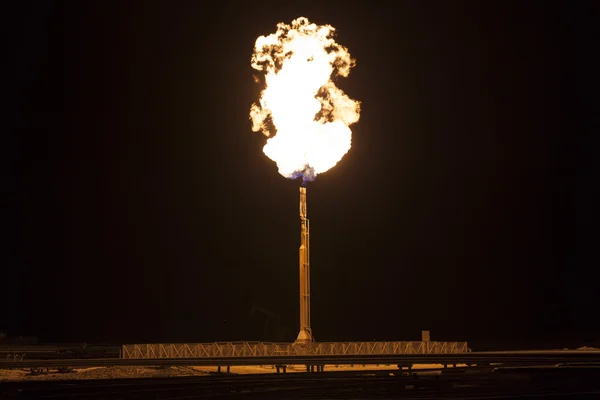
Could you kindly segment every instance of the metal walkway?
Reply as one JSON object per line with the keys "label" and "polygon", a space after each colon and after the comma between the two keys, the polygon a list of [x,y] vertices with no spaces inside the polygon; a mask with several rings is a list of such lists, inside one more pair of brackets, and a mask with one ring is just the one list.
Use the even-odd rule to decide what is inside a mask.
{"label": "metal walkway", "polygon": [[127,344],[122,346],[121,358],[126,359],[196,358],[229,357],[259,357],[304,355],[308,356],[323,355],[397,355],[414,354],[452,354],[469,352],[467,342],[408,341],[410,342],[329,342],[300,344],[288,343],[244,342],[206,343],[152,344]]}

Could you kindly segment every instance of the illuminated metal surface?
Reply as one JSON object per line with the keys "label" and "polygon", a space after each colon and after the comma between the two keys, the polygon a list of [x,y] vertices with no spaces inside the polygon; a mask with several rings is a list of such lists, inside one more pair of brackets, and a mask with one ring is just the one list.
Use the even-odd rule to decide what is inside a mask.
{"label": "illuminated metal surface", "polygon": [[393,355],[418,354],[452,354],[469,352],[467,342],[426,342],[414,341],[412,342],[329,342],[317,343],[313,342],[307,345],[299,345],[292,343],[238,342],[216,343],[151,344],[128,344],[122,346],[122,359],[176,358],[242,357],[286,356],[299,355]]}
{"label": "illuminated metal surface", "polygon": [[299,343],[306,343],[314,341],[310,325],[310,268],[309,237],[309,221],[307,217],[306,194],[306,187],[300,187],[300,207],[299,207],[301,223],[301,244],[299,250],[299,255],[300,309],[300,330],[296,341]]}

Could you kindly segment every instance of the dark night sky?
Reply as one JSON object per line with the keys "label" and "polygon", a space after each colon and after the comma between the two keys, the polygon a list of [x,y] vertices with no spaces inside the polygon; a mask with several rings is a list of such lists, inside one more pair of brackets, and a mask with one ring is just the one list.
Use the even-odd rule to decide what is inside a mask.
{"label": "dark night sky", "polygon": [[12,24],[16,54],[9,113],[15,123],[13,172],[9,177],[6,213],[1,327],[14,335],[36,335],[43,341],[115,342],[265,340],[262,315],[249,315],[253,302],[281,316],[292,341],[298,330],[298,181],[285,180],[261,150],[266,138],[251,131],[247,112],[262,88],[253,82],[250,58],[255,38],[274,31],[276,23],[301,16],[337,27],[338,39],[358,61],[355,70],[338,84],[362,105],[361,121],[353,128],[353,146],[342,162],[308,186],[308,209],[311,220],[312,322],[316,340],[419,340],[421,329],[430,329],[434,340],[468,340],[474,344],[516,347],[546,343],[585,343],[600,340],[593,263],[587,260],[593,242],[586,233],[593,178],[578,173],[591,164],[592,154],[584,143],[577,149],[567,107],[586,103],[566,72],[576,62],[571,53],[581,44],[577,29],[586,10],[549,5],[554,2],[446,2],[398,1],[396,6],[348,6],[349,2],[278,6],[256,1],[239,9],[236,2],[66,1],[21,2]]}

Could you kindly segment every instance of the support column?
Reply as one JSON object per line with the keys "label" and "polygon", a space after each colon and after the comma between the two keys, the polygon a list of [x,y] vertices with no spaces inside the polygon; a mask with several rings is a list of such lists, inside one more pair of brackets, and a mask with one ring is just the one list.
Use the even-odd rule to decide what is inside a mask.
{"label": "support column", "polygon": [[307,217],[306,196],[306,187],[300,187],[300,209],[301,231],[301,243],[299,251],[300,299],[300,330],[296,342],[305,343],[312,342],[313,340],[310,324],[310,265],[309,242],[309,221]]}

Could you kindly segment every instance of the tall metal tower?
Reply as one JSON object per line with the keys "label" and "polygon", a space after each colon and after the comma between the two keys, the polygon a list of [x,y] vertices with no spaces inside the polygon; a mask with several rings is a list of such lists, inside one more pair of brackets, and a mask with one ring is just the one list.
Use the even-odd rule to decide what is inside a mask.
{"label": "tall metal tower", "polygon": [[307,218],[306,193],[306,187],[300,187],[300,209],[301,231],[301,243],[299,251],[300,295],[300,330],[296,342],[306,343],[314,341],[310,325],[310,274],[309,239],[309,221]]}

